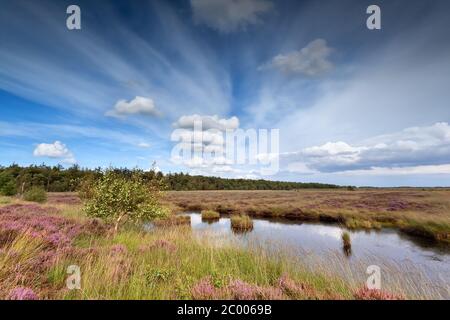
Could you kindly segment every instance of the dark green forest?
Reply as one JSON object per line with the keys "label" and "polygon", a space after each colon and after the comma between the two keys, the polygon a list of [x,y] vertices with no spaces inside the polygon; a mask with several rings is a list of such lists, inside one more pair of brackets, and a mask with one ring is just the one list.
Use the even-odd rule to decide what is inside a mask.
{"label": "dark green forest", "polygon": [[[23,167],[16,165],[12,165],[7,167],[0,166],[0,193],[4,195],[14,195],[18,193],[22,193],[34,186],[42,187],[49,192],[70,192],[77,191],[82,181],[88,179],[94,179],[101,176],[104,172],[101,168],[93,169],[82,168],[76,165],[65,169],[61,166],[48,166],[44,165]],[[148,181],[155,179],[162,179],[165,183],[167,190],[260,190],[290,190],[306,188],[340,188],[340,186],[328,184],[273,181],[263,180],[235,179],[226,179],[217,177],[201,176],[194,176],[183,173],[171,173],[163,175],[161,172],[149,171],[142,173]],[[131,176],[134,170],[123,168],[111,169],[125,176]]]}

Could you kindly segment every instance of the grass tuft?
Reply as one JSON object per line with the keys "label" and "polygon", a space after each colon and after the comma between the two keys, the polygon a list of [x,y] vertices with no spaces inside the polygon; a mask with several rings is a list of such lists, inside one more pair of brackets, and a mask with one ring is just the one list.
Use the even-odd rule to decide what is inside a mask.
{"label": "grass tuft", "polygon": [[240,230],[249,230],[253,229],[253,221],[249,216],[245,215],[233,215],[230,220],[231,220],[231,226],[233,229]]}
{"label": "grass tuft", "polygon": [[220,218],[220,214],[218,212],[211,210],[202,210],[201,212],[201,216],[203,220],[215,220]]}

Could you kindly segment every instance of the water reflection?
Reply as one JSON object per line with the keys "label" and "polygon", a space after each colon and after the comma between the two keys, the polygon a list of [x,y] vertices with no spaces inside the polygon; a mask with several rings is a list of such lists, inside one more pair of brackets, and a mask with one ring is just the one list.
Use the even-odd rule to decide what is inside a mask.
{"label": "water reflection", "polygon": [[251,233],[253,231],[253,227],[244,229],[240,228],[236,228],[232,226],[230,226],[230,228],[233,234],[238,235],[245,235]]}
{"label": "water reflection", "polygon": [[208,219],[202,218],[202,223],[211,224],[213,224],[219,222],[220,218],[206,218]]}
{"label": "water reflection", "polygon": [[344,254],[346,257],[350,257],[352,254],[351,246],[345,245],[343,245],[342,249],[344,253]]}
{"label": "water reflection", "polygon": [[[337,225],[306,223],[298,223],[287,220],[253,219],[254,229],[244,232],[232,229],[229,217],[222,216],[218,221],[203,221],[199,213],[190,213],[192,229],[199,231],[209,230],[245,245],[249,243],[256,243],[270,250],[279,250],[280,247],[287,248],[292,252],[310,252],[326,258],[331,252],[340,254],[350,262],[364,260],[371,264],[377,264],[385,261],[401,266],[407,264],[411,264],[425,271],[428,275],[449,281],[450,277],[450,253],[448,248],[437,247],[428,245],[421,241],[402,234],[392,229],[386,229],[370,231],[349,231]],[[344,230],[351,236],[351,246],[345,245],[342,238]]]}
{"label": "water reflection", "polygon": [[350,257],[352,252],[351,247],[351,237],[349,233],[350,232],[344,231],[342,234],[342,246],[345,256]]}

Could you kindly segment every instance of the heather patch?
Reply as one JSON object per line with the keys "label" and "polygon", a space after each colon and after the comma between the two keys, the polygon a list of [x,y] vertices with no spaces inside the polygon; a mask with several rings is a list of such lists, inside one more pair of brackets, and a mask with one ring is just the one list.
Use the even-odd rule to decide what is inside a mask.
{"label": "heather patch", "polygon": [[356,299],[361,300],[403,300],[406,298],[402,295],[394,294],[386,291],[374,289],[368,289],[366,286],[355,291],[354,296]]}
{"label": "heather patch", "polygon": [[70,193],[60,193],[62,194],[56,193],[50,193],[49,195],[48,193],[48,198],[47,202],[50,204],[54,204],[61,205],[59,204],[72,205],[77,205],[82,203],[78,195]]}
{"label": "heather patch", "polygon": [[220,288],[215,287],[212,279],[210,276],[203,278],[194,285],[191,290],[191,295],[194,300],[211,300],[222,299],[245,300],[273,300],[296,299],[306,299],[317,298],[318,295],[311,287],[293,280],[286,275],[282,275],[274,285],[270,286],[262,286],[249,283],[239,279],[232,279],[227,285]]}
{"label": "heather patch", "polygon": [[212,285],[211,277],[202,278],[199,282],[194,285],[191,291],[192,298],[195,300],[215,300],[220,299],[220,291]]}
{"label": "heather patch", "polygon": [[78,236],[82,234],[96,234],[105,230],[105,226],[96,220],[92,220],[82,223],[63,217],[54,215],[58,212],[58,209],[51,207],[42,207],[38,205],[30,204],[15,204],[6,206],[0,208],[0,235],[0,239],[5,240],[5,234],[9,240],[15,235],[22,233],[27,233],[30,237],[39,238],[49,245],[55,247],[66,247],[71,245],[73,240]]}
{"label": "heather patch", "polygon": [[159,239],[155,241],[150,245],[150,249],[162,249],[166,250],[170,252],[173,252],[177,250],[177,246],[171,242],[163,239]]}
{"label": "heather patch", "polygon": [[39,299],[32,289],[24,287],[19,287],[12,289],[9,295],[9,300],[37,300]]}
{"label": "heather patch", "polygon": [[118,257],[126,255],[128,252],[128,250],[126,246],[122,244],[117,244],[110,247],[110,254],[113,256]]}
{"label": "heather patch", "polygon": [[290,278],[287,274],[283,274],[278,281],[278,287],[287,295],[293,298],[310,298],[318,296],[314,289],[310,286],[303,283],[299,283]]}
{"label": "heather patch", "polygon": [[[0,296],[8,297],[8,289],[20,284],[29,284],[33,287],[45,287],[46,277],[46,271],[62,259],[66,257],[79,257],[86,253],[81,252],[72,246],[73,241],[81,235],[99,235],[105,232],[105,226],[97,221],[90,221],[82,222],[56,215],[57,209],[50,207],[43,207],[32,204],[15,204],[0,208],[0,246],[3,258],[0,262],[2,269],[0,291]],[[22,291],[18,289],[14,295],[17,299],[21,297],[30,298],[26,295],[21,295]]]}

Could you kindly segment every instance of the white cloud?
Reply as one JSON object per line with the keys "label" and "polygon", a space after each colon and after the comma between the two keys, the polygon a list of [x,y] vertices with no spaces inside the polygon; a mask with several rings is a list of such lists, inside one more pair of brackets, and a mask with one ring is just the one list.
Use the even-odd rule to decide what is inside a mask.
{"label": "white cloud", "polygon": [[323,172],[342,172],[355,171],[384,174],[395,173],[413,174],[422,172],[430,173],[445,169],[442,173],[447,173],[446,166],[450,158],[450,127],[448,123],[442,122],[430,126],[407,128],[399,132],[378,136],[365,140],[353,146],[344,142],[329,142],[322,145],[305,148],[297,152],[285,153],[281,155],[287,163],[299,163],[306,168]]}
{"label": "white cloud", "polygon": [[329,71],[333,68],[333,64],[329,61],[329,57],[333,50],[332,48],[328,47],[326,41],[322,39],[316,39],[303,48],[298,51],[291,52],[286,54],[280,54],[276,56],[269,62],[259,68],[260,70],[269,69],[275,69],[286,74],[299,74],[312,77],[321,75]]}
{"label": "white cloud", "polygon": [[135,98],[129,101],[123,100],[119,100],[115,105],[113,109],[106,112],[106,116],[119,117],[124,117],[130,115],[140,115],[155,116],[159,116],[160,114],[156,108],[154,102],[151,98],[148,98],[137,96]]}
{"label": "white cloud", "polygon": [[36,157],[43,157],[63,159],[62,161],[66,163],[72,164],[76,162],[75,158],[71,151],[68,149],[66,145],[59,141],[55,141],[54,143],[50,144],[42,143],[37,145],[32,154]]}
{"label": "white cloud", "polygon": [[215,129],[221,130],[232,129],[237,129],[239,126],[239,119],[234,116],[228,119],[225,118],[221,119],[216,115],[210,116],[203,116],[195,114],[193,115],[186,115],[179,118],[173,125],[174,127],[186,129],[193,129],[195,124],[201,124],[202,130]]}
{"label": "white cloud", "polygon": [[248,25],[261,23],[261,15],[269,11],[273,6],[272,2],[265,0],[191,0],[191,4],[193,11],[195,21],[206,25],[223,33],[230,33],[241,29],[245,29]]}

